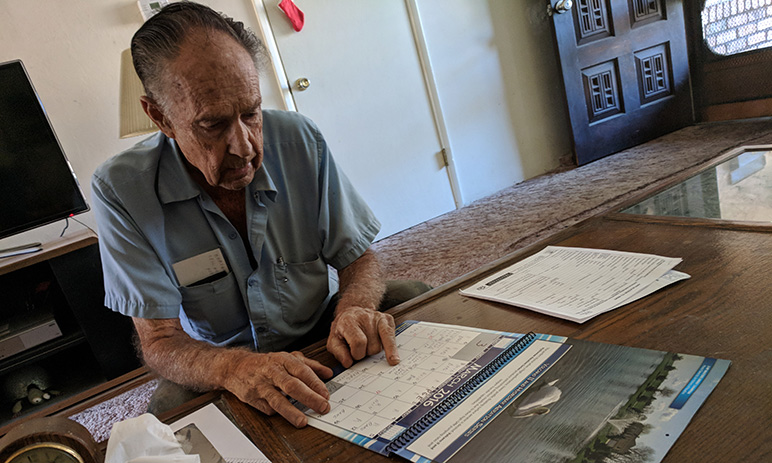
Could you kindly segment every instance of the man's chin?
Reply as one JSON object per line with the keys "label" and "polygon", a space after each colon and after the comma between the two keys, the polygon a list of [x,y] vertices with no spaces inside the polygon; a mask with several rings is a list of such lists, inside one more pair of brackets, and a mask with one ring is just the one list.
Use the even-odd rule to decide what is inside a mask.
{"label": "man's chin", "polygon": [[225,182],[220,184],[219,186],[224,189],[228,190],[235,191],[241,190],[245,188],[251,183],[251,179],[245,180]]}
{"label": "man's chin", "polygon": [[232,190],[241,190],[251,183],[254,177],[255,171],[250,164],[244,169],[229,171],[221,178],[218,186],[225,189]]}

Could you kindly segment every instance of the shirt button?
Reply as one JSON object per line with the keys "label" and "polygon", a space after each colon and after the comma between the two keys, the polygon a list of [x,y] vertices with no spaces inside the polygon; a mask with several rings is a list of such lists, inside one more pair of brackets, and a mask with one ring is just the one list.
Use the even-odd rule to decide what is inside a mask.
{"label": "shirt button", "polygon": [[260,333],[264,333],[267,329],[263,326],[261,326],[257,328],[257,332]]}
{"label": "shirt button", "polygon": [[232,232],[228,235],[230,239],[235,240],[238,236],[239,235],[235,232]]}
{"label": "shirt button", "polygon": [[284,277],[286,278],[283,278],[283,282],[286,282],[284,283],[288,282],[288,278]]}
{"label": "shirt button", "polygon": [[256,281],[253,279],[251,280],[249,280],[248,284],[250,287],[254,287],[256,285]]}

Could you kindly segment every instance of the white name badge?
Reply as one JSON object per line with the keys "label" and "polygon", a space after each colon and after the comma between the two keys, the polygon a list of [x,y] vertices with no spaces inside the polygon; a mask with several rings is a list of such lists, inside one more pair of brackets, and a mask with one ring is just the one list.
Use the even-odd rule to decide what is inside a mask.
{"label": "white name badge", "polygon": [[173,269],[180,285],[185,286],[189,286],[198,283],[203,283],[211,277],[221,274],[226,275],[228,272],[228,267],[221,250],[218,248],[181,261],[173,264]]}

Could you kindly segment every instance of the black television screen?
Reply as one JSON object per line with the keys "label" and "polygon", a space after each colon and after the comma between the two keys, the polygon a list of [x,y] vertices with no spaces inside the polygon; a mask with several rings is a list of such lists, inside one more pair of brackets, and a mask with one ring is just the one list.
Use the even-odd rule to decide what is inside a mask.
{"label": "black television screen", "polygon": [[5,237],[86,211],[88,208],[75,176],[54,132],[43,107],[21,61],[17,60],[0,64],[0,239]]}

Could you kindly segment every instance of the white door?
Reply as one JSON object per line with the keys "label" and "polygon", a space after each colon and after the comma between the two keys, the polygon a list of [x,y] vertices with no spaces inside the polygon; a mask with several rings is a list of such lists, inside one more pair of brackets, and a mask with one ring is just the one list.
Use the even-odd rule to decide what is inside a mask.
{"label": "white door", "polygon": [[[454,209],[455,205],[448,174],[442,159],[441,147],[405,3],[401,0],[295,0],[295,4],[305,13],[305,27],[296,33],[285,15],[277,6],[279,0],[263,0],[265,8],[297,110],[315,121],[324,135],[336,160],[383,224],[379,239]],[[303,78],[308,80],[308,88],[300,91],[295,82]]]}

